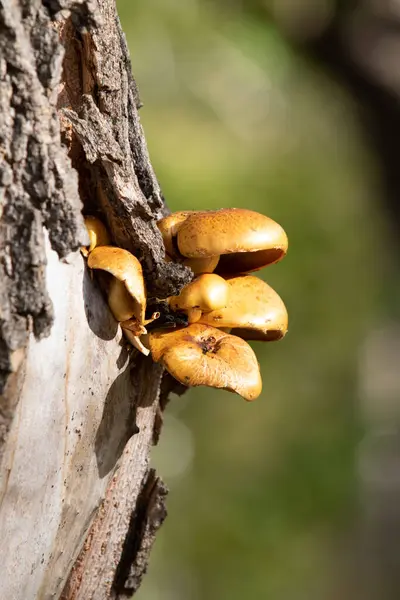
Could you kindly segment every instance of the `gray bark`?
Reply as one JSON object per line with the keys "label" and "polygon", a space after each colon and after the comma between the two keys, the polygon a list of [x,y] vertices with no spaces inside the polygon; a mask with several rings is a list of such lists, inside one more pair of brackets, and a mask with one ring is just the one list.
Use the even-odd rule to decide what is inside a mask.
{"label": "gray bark", "polygon": [[147,557],[156,531],[165,516],[165,488],[148,466],[149,448],[158,437],[162,419],[159,401],[162,369],[126,345],[95,281],[89,275],[78,247],[87,240],[81,212],[99,215],[109,227],[114,243],[133,252],[142,261],[149,297],[160,298],[177,293],[192,276],[188,269],[163,262],[164,250],[155,221],[168,212],[150,162],[138,114],[139,101],[125,42],[116,13],[114,0],[0,0],[0,394],[0,592],[0,598],[28,600],[42,598],[86,599],[124,598],[136,590],[146,569]]}

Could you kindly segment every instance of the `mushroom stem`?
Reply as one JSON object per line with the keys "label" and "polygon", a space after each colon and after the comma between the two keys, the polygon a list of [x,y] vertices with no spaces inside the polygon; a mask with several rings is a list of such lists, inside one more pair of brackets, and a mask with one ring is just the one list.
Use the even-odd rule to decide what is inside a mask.
{"label": "mushroom stem", "polygon": [[147,356],[150,354],[150,350],[144,345],[140,338],[140,337],[134,335],[134,334],[130,329],[123,327],[122,326],[122,330],[124,334],[128,340],[131,344],[133,346],[138,350],[144,355]]}
{"label": "mushroom stem", "polygon": [[159,318],[161,314],[159,311],[155,311],[149,319],[144,320],[143,324],[146,326],[147,325],[153,322]]}

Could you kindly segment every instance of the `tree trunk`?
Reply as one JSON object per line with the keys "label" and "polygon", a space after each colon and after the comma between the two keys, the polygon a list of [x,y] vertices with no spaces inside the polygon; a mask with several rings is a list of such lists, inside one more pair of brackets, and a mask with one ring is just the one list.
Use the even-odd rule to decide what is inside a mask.
{"label": "tree trunk", "polygon": [[87,240],[81,212],[98,215],[106,222],[115,244],[133,252],[142,262],[149,297],[163,298],[179,292],[192,273],[179,265],[163,263],[164,249],[155,221],[168,212],[149,160],[138,113],[139,101],[127,50],[113,0],[0,0],[0,394],[0,565],[0,599],[25,600],[54,598],[94,600],[128,597],[139,587],[155,532],[165,516],[165,488],[148,465],[150,445],[158,437],[161,421],[160,402],[161,367],[131,349],[125,342],[99,289],[88,273],[78,247]]}

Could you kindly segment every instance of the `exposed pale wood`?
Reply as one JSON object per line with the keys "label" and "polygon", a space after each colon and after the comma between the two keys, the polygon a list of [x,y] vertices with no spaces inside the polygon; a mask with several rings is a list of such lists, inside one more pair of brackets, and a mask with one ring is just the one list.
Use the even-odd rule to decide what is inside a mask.
{"label": "exposed pale wood", "polygon": [[0,539],[0,598],[27,600],[58,598],[94,600],[123,597],[139,587],[155,532],[165,516],[165,489],[148,467],[149,448],[160,431],[159,393],[162,369],[127,347],[95,281],[91,279],[78,249],[86,237],[80,210],[100,215],[109,227],[114,242],[136,254],[142,262],[149,295],[162,298],[175,293],[193,276],[188,269],[163,261],[164,249],[155,221],[168,211],[149,160],[138,112],[139,101],[124,37],[117,18],[114,0],[3,0],[0,4],[0,348]]}

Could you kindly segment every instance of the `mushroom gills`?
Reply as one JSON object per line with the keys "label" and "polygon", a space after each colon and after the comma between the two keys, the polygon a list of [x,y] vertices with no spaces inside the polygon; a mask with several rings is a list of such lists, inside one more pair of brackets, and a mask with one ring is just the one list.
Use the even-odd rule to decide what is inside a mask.
{"label": "mushroom gills", "polygon": [[[146,301],[145,285],[141,265],[137,258],[127,251],[123,249],[111,246],[98,246],[89,254],[88,261],[88,266],[92,269],[99,269],[107,272],[122,284],[126,289],[128,296],[121,291],[121,285],[113,283],[111,287],[111,301],[116,312],[121,312],[124,316],[129,310],[133,309],[133,315],[142,325],[145,321]],[[132,299],[134,303],[126,302],[129,295]],[[117,304],[121,300],[121,305]]]}
{"label": "mushroom gills", "polygon": [[140,314],[140,308],[135,298],[130,295],[123,282],[113,277],[110,282],[108,293],[108,304],[116,320],[120,322],[129,320],[136,314]]}
{"label": "mushroom gills", "polygon": [[231,276],[235,274],[244,274],[258,271],[267,266],[280,261],[284,256],[286,252],[282,247],[277,247],[264,250],[260,250],[253,252],[240,252],[222,255],[215,270],[217,274],[228,276]]}

